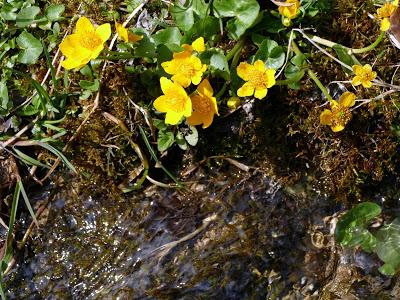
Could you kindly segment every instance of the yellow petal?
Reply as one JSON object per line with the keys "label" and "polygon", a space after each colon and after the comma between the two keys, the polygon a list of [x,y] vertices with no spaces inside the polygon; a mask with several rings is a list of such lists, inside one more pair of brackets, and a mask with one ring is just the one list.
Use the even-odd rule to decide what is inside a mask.
{"label": "yellow petal", "polygon": [[355,76],[352,80],[352,85],[357,86],[361,84],[362,84],[362,80],[361,76]]}
{"label": "yellow petal", "polygon": [[241,62],[237,68],[237,75],[241,78],[246,81],[249,80],[250,76],[250,73],[253,67],[253,66],[249,64],[246,62]]}
{"label": "yellow petal", "polygon": [[173,93],[174,89],[174,83],[170,80],[165,77],[161,77],[160,80],[160,85],[163,93],[166,94]]}
{"label": "yellow petal", "polygon": [[353,64],[352,69],[355,74],[357,74],[361,73],[363,69],[361,65],[354,65]]}
{"label": "yellow petal", "polygon": [[275,79],[275,75],[276,71],[273,69],[268,69],[266,70],[267,80],[267,85],[266,83],[267,88],[269,88],[275,85],[276,81]]}
{"label": "yellow petal", "polygon": [[182,119],[183,115],[181,114],[169,111],[166,115],[165,122],[167,124],[174,125],[178,124],[181,119]]}
{"label": "yellow petal", "polygon": [[367,72],[372,72],[372,66],[370,64],[366,64],[363,66],[363,70]]}
{"label": "yellow petal", "polygon": [[337,125],[331,126],[331,128],[333,132],[337,132],[342,131],[345,127],[346,126],[339,124],[335,124]]}
{"label": "yellow petal", "polygon": [[155,99],[155,100],[153,104],[154,108],[158,111],[163,112],[167,112],[169,109],[168,100],[169,98],[167,96],[163,95]]}
{"label": "yellow petal", "polygon": [[[173,75],[171,79],[175,82],[179,84],[183,87],[185,88],[190,86],[191,82],[191,79],[184,75],[180,74]],[[201,78],[201,76],[199,81],[200,83]]]}
{"label": "yellow petal", "polygon": [[388,31],[390,29],[391,25],[390,20],[387,18],[383,18],[380,25],[380,30],[384,32]]}
{"label": "yellow petal", "polygon": [[261,100],[262,99],[267,95],[267,90],[268,92],[267,88],[263,88],[265,89],[255,89],[254,95],[255,97],[256,98]]}
{"label": "yellow petal", "polygon": [[125,28],[120,24],[117,22],[115,22],[116,31],[117,33],[119,38],[126,42],[130,41],[129,40],[128,36],[128,32],[126,28]]}
{"label": "yellow petal", "polygon": [[394,6],[398,7],[399,3],[399,1],[398,0],[394,0],[393,3]]}
{"label": "yellow petal", "polygon": [[261,60],[257,60],[254,64],[254,66],[257,70],[262,71],[264,71],[266,68],[264,62]]}
{"label": "yellow petal", "polygon": [[243,86],[237,90],[237,95],[240,97],[252,96],[254,92],[254,87],[250,84],[248,82],[244,84],[243,85]]}
{"label": "yellow petal", "polygon": [[75,56],[77,53],[76,48],[80,46],[81,40],[81,36],[78,34],[72,34],[70,35],[69,35],[61,42],[59,47],[61,52],[66,56],[68,57],[71,56]]}
{"label": "yellow petal", "polygon": [[372,83],[371,81],[363,81],[362,84],[364,88],[371,88],[373,84]]}
{"label": "yellow petal", "polygon": [[199,93],[209,98],[211,98],[213,96],[213,92],[214,92],[212,87],[208,80],[209,79],[204,79],[199,85],[197,88],[198,93]]}
{"label": "yellow petal", "polygon": [[339,104],[344,107],[351,107],[355,105],[356,95],[353,93],[346,91],[340,96],[339,100]]}
{"label": "yellow petal", "polygon": [[128,38],[129,42],[135,43],[143,39],[143,35],[139,35],[132,33],[129,32],[128,34]]}
{"label": "yellow petal", "polygon": [[176,72],[176,65],[174,61],[172,60],[170,61],[168,61],[161,63],[161,65],[166,73],[171,74],[177,73]]}
{"label": "yellow petal", "polygon": [[331,125],[332,123],[332,112],[330,110],[326,109],[320,114],[320,123],[323,125]]}
{"label": "yellow petal", "polygon": [[76,26],[76,33],[81,34],[86,34],[86,33],[95,31],[94,27],[90,20],[87,18],[83,16],[78,19]]}
{"label": "yellow petal", "polygon": [[200,72],[196,72],[192,78],[191,81],[194,85],[198,85],[201,81],[202,80],[202,76],[203,72],[199,71]]}
{"label": "yellow petal", "polygon": [[214,118],[214,114],[209,114],[211,115],[207,115],[203,121],[203,125],[202,128],[205,129],[209,127],[212,123]]}
{"label": "yellow petal", "polygon": [[85,61],[86,60],[76,60],[72,58],[67,58],[66,60],[62,61],[61,66],[68,70],[74,69],[78,70],[84,66],[89,62],[89,59]]}
{"label": "yellow petal", "polygon": [[96,28],[96,33],[101,39],[103,43],[107,41],[110,38],[111,34],[111,27],[109,23],[105,23],[107,24],[103,24]]}
{"label": "yellow petal", "polygon": [[205,38],[201,37],[197,39],[192,43],[191,47],[192,45],[193,50],[198,51],[196,52],[201,52],[205,51],[205,48],[204,39]]}
{"label": "yellow petal", "polygon": [[212,97],[211,100],[212,101],[212,105],[214,109],[215,114],[219,116],[219,114],[217,102],[215,97]]}
{"label": "yellow petal", "polygon": [[104,48],[103,44],[100,44],[97,48],[96,46],[96,50],[95,48],[91,53],[90,59],[96,59],[100,54]]}

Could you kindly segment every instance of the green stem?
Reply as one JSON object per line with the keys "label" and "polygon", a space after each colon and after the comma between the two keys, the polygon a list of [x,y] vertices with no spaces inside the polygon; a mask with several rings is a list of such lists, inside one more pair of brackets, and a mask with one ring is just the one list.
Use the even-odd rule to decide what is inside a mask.
{"label": "green stem", "polygon": [[331,102],[333,101],[332,97],[330,96],[328,91],[318,78],[315,72],[314,72],[310,69],[308,69],[307,72],[309,76],[315,83],[328,100]]}
{"label": "green stem", "polygon": [[[308,67],[307,72],[310,78],[314,81],[317,86],[329,101],[332,102],[333,100],[328,91],[318,78],[315,72],[314,72],[309,68]],[[294,40],[292,42],[292,48],[296,55],[304,55],[298,47]]]}
{"label": "green stem", "polygon": [[219,92],[215,95],[216,100],[217,99],[222,96],[225,92],[228,85],[228,81],[225,81],[222,87]]}
{"label": "green stem", "polygon": [[226,56],[226,60],[229,61],[234,57],[237,52],[240,52],[244,45],[244,40],[242,39],[240,40],[239,40],[237,44],[228,52]]}
{"label": "green stem", "polygon": [[326,39],[321,38],[317,36],[310,36],[309,38],[313,41],[317,43],[325,46],[331,48],[335,47],[337,45],[342,47],[348,50],[348,54],[359,54],[371,51],[377,47],[383,39],[385,35],[385,32],[381,32],[377,39],[371,44],[369,46],[361,48],[352,48],[346,47],[342,45],[331,41]]}
{"label": "green stem", "polygon": [[383,39],[385,35],[385,32],[381,31],[381,32],[378,38],[370,45],[366,47],[357,49],[349,49],[349,54],[351,53],[355,54],[359,54],[363,53],[368,52],[376,48],[380,43]]}

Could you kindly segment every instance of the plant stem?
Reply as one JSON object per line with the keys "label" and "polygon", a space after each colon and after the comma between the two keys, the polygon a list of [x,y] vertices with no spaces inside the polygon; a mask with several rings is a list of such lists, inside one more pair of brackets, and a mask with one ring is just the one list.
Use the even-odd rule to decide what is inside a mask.
{"label": "plant stem", "polygon": [[381,32],[377,39],[371,44],[369,46],[361,48],[352,48],[346,47],[342,45],[331,41],[326,39],[321,38],[317,36],[313,36],[309,37],[311,40],[317,43],[325,46],[331,48],[335,47],[337,45],[342,47],[348,50],[348,54],[359,54],[368,52],[376,48],[380,43],[383,39],[385,35],[385,32]]}
{"label": "plant stem", "polygon": [[355,54],[359,54],[363,53],[368,52],[376,48],[380,43],[383,39],[385,35],[385,32],[381,31],[381,32],[378,38],[370,45],[366,47],[357,49],[349,49],[348,53],[351,54],[351,53]]}
{"label": "plant stem", "polygon": [[240,40],[239,40],[235,46],[228,52],[226,56],[226,60],[229,61],[234,57],[236,53],[241,51],[244,45],[244,40],[242,39]]}
{"label": "plant stem", "polygon": [[331,102],[333,101],[332,97],[330,96],[328,91],[318,78],[315,72],[314,72],[310,69],[308,69],[307,72],[309,76],[315,83],[328,100]]}
{"label": "plant stem", "polygon": [[[314,72],[309,68],[308,67],[307,72],[309,76],[315,83],[321,91],[330,102],[333,101],[332,97],[330,96],[328,91],[318,78],[315,72]],[[296,55],[304,55],[298,47],[294,40],[292,42],[292,48]]]}

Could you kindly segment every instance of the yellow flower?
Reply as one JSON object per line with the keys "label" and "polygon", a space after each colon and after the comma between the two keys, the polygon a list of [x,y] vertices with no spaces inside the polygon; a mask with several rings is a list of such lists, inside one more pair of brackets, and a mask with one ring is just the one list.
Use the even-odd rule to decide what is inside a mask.
{"label": "yellow flower", "polygon": [[237,97],[232,97],[228,99],[227,104],[228,108],[232,110],[236,109],[241,103],[240,99]]}
{"label": "yellow flower", "polygon": [[364,88],[369,88],[373,85],[371,81],[375,79],[377,75],[377,73],[373,71],[371,65],[367,64],[363,66],[359,65],[353,65],[352,67],[354,74],[355,72],[355,76],[352,80],[352,84],[355,86],[361,85],[361,83]]}
{"label": "yellow flower", "polygon": [[300,12],[299,7],[300,9],[300,1],[298,0],[287,0],[282,4],[291,4],[288,6],[279,6],[278,10],[281,15],[286,18],[290,20],[296,18],[297,16]]}
{"label": "yellow flower", "polygon": [[96,59],[104,48],[104,44],[109,38],[111,34],[111,26],[107,23],[95,28],[87,17],[82,17],[77,21],[75,33],[69,35],[61,42],[60,47],[61,52],[68,58],[62,62],[62,66],[66,69],[79,69],[88,63],[92,59]]}
{"label": "yellow flower", "polygon": [[381,31],[385,31],[389,30],[391,25],[390,22],[390,18],[391,16],[395,11],[398,6],[398,0],[393,1],[395,2],[388,2],[378,9],[377,10],[377,17],[380,21],[381,19],[380,29]]}
{"label": "yellow flower", "polygon": [[254,94],[256,98],[260,99],[264,98],[267,94],[268,88],[272,87],[275,83],[275,70],[266,68],[264,62],[260,60],[258,60],[252,65],[245,62],[241,62],[237,68],[237,73],[239,77],[246,81],[242,87],[237,90],[237,95],[240,97],[251,96]]}
{"label": "yellow flower", "polygon": [[212,124],[213,120],[215,114],[219,116],[218,109],[216,99],[213,95],[213,90],[208,80],[204,79],[197,88],[197,94],[191,95],[192,107],[193,111],[191,116],[187,118],[188,124],[193,126],[203,124],[202,128],[207,128]]}
{"label": "yellow flower", "polygon": [[192,83],[197,86],[201,81],[203,74],[207,70],[207,65],[202,64],[201,60],[189,51],[184,51],[173,54],[173,59],[169,61],[165,62],[161,64],[167,74],[173,75],[171,79],[175,82],[186,88]]}
{"label": "yellow flower", "polygon": [[355,105],[356,95],[350,92],[344,92],[340,97],[338,101],[333,100],[330,104],[331,109],[326,109],[321,113],[320,118],[320,122],[322,125],[326,125],[330,126],[333,132],[338,132],[344,129],[346,124],[350,121],[351,117],[351,112],[349,108]]}
{"label": "yellow flower", "polygon": [[143,36],[134,34],[128,31],[123,25],[116,22],[115,23],[116,31],[118,35],[118,37],[124,41],[125,42],[133,42],[133,43],[141,40],[142,38],[143,40]]}
{"label": "yellow flower", "polygon": [[190,97],[187,94],[183,87],[178,84],[173,82],[165,77],[161,77],[160,82],[162,90],[164,94],[156,99],[153,104],[156,109],[161,112],[166,112],[165,123],[169,124],[174,125],[178,124],[182,117],[189,117],[192,113],[192,105]]}

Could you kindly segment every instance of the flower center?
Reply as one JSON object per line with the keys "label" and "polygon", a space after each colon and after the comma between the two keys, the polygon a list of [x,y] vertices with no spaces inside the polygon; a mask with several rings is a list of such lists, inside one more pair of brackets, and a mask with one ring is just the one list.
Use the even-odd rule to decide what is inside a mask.
{"label": "flower center", "polygon": [[100,37],[94,32],[91,32],[84,36],[83,35],[81,41],[83,47],[93,51],[102,44],[102,41]]}
{"label": "flower center", "polygon": [[257,70],[252,70],[250,74],[249,79],[248,81],[252,83],[255,88],[260,89],[264,88],[267,86],[268,80],[266,75],[265,72]]}
{"label": "flower center", "polygon": [[179,65],[180,73],[190,78],[194,76],[196,71],[193,64],[190,60],[190,58],[184,58],[186,59],[182,59]]}
{"label": "flower center", "polygon": [[340,106],[333,107],[331,111],[332,111],[332,124],[335,125],[340,125],[344,126],[350,121],[351,117],[351,112],[345,107],[338,105]]}
{"label": "flower center", "polygon": [[191,100],[194,102],[193,109],[197,112],[201,113],[202,114],[209,114],[211,111],[211,107],[209,101],[205,98],[200,96],[193,99]]}
{"label": "flower center", "polygon": [[179,113],[185,110],[185,99],[180,97],[172,96],[170,96],[169,103],[170,108],[171,110]]}

